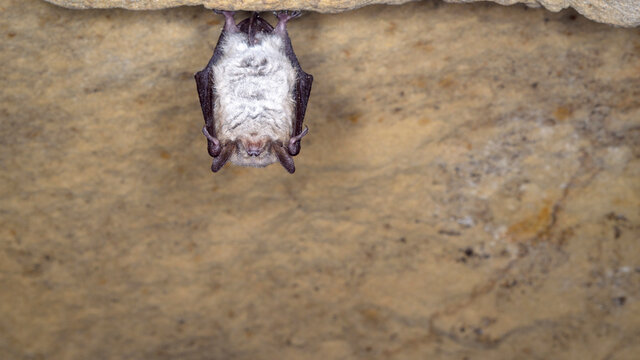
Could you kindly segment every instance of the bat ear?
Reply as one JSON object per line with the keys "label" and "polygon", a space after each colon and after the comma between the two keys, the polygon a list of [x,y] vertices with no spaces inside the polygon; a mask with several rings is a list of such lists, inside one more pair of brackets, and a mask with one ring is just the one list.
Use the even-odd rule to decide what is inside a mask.
{"label": "bat ear", "polygon": [[293,174],[295,171],[295,165],[292,157],[291,156],[280,143],[272,142],[272,148],[281,164],[289,173]]}
{"label": "bat ear", "polygon": [[216,140],[216,141],[217,142],[209,141],[207,145],[208,152],[211,157],[216,157],[220,155],[222,148],[220,145],[219,141]]}
{"label": "bat ear", "polygon": [[214,173],[218,171],[223,167],[230,157],[236,147],[235,143],[231,142],[224,145],[219,155],[214,158],[212,164],[211,169]]}
{"label": "bat ear", "polygon": [[288,153],[292,156],[295,156],[300,152],[301,146],[300,142],[303,136],[304,137],[308,132],[308,127],[305,126],[305,128],[299,135],[290,138],[287,148]]}
{"label": "bat ear", "polygon": [[207,145],[208,152],[211,157],[217,157],[220,153],[222,149],[219,140],[211,135],[209,133],[205,125],[202,130],[203,133],[207,139],[208,140]]}

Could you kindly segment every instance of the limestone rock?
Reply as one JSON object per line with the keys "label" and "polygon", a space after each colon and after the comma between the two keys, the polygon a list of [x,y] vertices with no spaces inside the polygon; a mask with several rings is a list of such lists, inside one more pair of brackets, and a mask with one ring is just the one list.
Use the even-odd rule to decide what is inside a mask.
{"label": "limestone rock", "polygon": [[139,10],[160,9],[180,6],[185,5],[203,5],[208,8],[216,9],[239,10],[265,11],[287,9],[293,9],[323,12],[337,12],[351,10],[368,5],[375,4],[399,4],[408,2],[413,0],[303,0],[299,1],[295,0],[156,0],[48,0],[44,0],[58,5],[71,8],[122,8]]}
{"label": "limestone rock", "polygon": [[[283,9],[296,9],[330,13],[349,10],[372,4],[401,4],[412,0],[262,0],[124,0],[44,0],[58,5],[71,8],[123,8],[137,10],[159,9],[187,5],[203,5],[208,8],[236,10],[256,10],[263,11]],[[504,5],[509,5],[520,3],[533,7],[543,6],[549,10],[556,12],[569,7],[573,8],[586,17],[594,21],[616,25],[631,27],[640,25],[640,2],[636,0],[489,0]],[[443,0],[447,2],[466,3],[475,2],[484,0]]]}
{"label": "limestone rock", "polygon": [[[532,7],[537,7],[542,6],[551,11],[556,12],[569,7],[573,8],[586,17],[597,22],[605,23],[622,26],[631,27],[640,25],[640,0],[489,0],[504,5],[512,5],[518,3],[522,3]],[[483,0],[443,0],[448,2],[465,3],[481,1]]]}

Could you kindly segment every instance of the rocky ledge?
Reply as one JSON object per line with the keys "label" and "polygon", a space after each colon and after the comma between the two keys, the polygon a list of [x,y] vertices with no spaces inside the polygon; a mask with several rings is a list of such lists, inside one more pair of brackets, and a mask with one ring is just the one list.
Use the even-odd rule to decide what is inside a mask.
{"label": "rocky ledge", "polygon": [[[85,9],[90,8],[123,8],[137,10],[161,9],[186,5],[203,5],[208,8],[236,10],[244,10],[265,11],[283,9],[296,9],[330,13],[350,10],[372,4],[398,4],[405,3],[412,0],[267,0],[44,0],[64,7]],[[632,27],[640,25],[640,3],[636,0],[489,0],[504,5],[512,5],[518,3],[522,3],[532,7],[542,6],[549,10],[556,12],[569,7],[573,8],[586,17],[598,22],[627,27]],[[443,0],[447,2],[463,3],[474,2],[483,0]]]}

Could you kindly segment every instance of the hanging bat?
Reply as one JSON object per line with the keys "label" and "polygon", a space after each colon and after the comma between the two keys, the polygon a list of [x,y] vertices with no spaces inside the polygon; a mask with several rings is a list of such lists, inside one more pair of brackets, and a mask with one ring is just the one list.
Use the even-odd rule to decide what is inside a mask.
{"label": "hanging bat", "polygon": [[264,167],[278,161],[290,174],[295,172],[293,157],[301,151],[301,138],[308,133],[308,128],[302,129],[306,109],[310,94],[313,77],[303,71],[293,50],[286,26],[289,20],[299,16],[301,12],[276,11],[278,22],[275,29],[255,12],[248,18],[238,24],[234,21],[234,12],[221,11],[225,18],[225,23],[212,57],[206,67],[195,75],[199,98],[205,122],[202,132],[206,136],[208,153],[213,159],[211,170],[216,173],[227,161],[240,166]]}

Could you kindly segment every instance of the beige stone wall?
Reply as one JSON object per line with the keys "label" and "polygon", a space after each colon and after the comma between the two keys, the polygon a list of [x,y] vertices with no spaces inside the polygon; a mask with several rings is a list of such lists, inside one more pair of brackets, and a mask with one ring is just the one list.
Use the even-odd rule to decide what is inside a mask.
{"label": "beige stone wall", "polygon": [[[112,8],[116,7],[139,10],[146,9],[159,9],[184,5],[203,5],[208,8],[217,9],[262,11],[286,9],[297,9],[321,12],[335,12],[351,10],[373,4],[401,4],[412,0],[272,0],[146,0],[45,0],[58,5],[73,8]],[[575,9],[586,17],[595,21],[622,26],[640,26],[640,2],[636,0],[488,0],[504,5],[511,5],[519,3],[534,7],[542,6],[554,12],[571,7]],[[443,0],[448,2],[459,3],[470,3],[483,0]]]}
{"label": "beige stone wall", "polygon": [[334,15],[308,13],[290,23],[292,40],[304,69],[316,77],[306,119],[309,130],[292,176],[277,165],[262,169],[228,167],[211,174],[193,74],[207,64],[222,24],[220,17],[198,6],[147,12],[119,10],[69,10],[40,1],[5,0],[0,7],[0,359],[563,359],[635,359],[640,351],[640,69],[640,32],[591,22],[570,9],[558,13],[518,6],[414,2],[400,6],[371,6]]}

